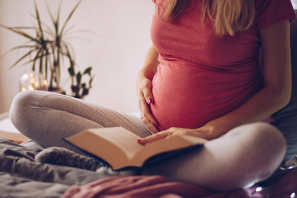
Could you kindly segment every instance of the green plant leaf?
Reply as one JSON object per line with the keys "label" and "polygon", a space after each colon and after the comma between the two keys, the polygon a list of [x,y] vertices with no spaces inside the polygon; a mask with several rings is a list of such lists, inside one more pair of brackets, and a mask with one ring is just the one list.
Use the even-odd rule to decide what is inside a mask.
{"label": "green plant leaf", "polygon": [[44,77],[47,82],[48,68],[48,55],[49,57],[48,52],[46,52],[45,66],[45,73]]}
{"label": "green plant leaf", "polygon": [[82,86],[82,88],[86,88],[86,83],[83,83]]}
{"label": "green plant leaf", "polygon": [[83,74],[89,74],[90,77],[91,75],[91,73],[92,67],[87,67],[89,68],[86,68]]}
{"label": "green plant leaf", "polygon": [[71,77],[75,76],[75,72],[73,67],[69,67],[68,70],[69,73]]}
{"label": "green plant leaf", "polygon": [[77,93],[79,92],[79,87],[77,86],[72,85],[71,88],[72,92]]}
{"label": "green plant leaf", "polygon": [[79,71],[76,76],[77,82],[78,87],[79,86],[81,82],[81,73]]}
{"label": "green plant leaf", "polygon": [[58,88],[60,84],[60,79],[61,73],[60,68],[61,70],[60,66],[60,62],[58,62],[58,66],[56,68],[56,72],[57,70],[56,75],[56,81]]}
{"label": "green plant leaf", "polygon": [[54,25],[55,24],[55,20],[52,13],[50,9],[47,1],[45,1],[45,4],[50,17],[53,24]]}
{"label": "green plant leaf", "polygon": [[[56,37],[58,35],[59,29],[59,20],[60,10],[62,2],[62,1],[60,2],[58,10],[57,17],[58,18],[54,19],[53,15],[50,9],[47,0],[46,2],[46,7],[51,19],[52,23],[54,27],[54,31],[53,35],[55,35],[52,37]],[[47,29],[51,30],[50,28]]]}
{"label": "green plant leaf", "polygon": [[62,51],[65,47],[65,51],[67,51],[62,53],[67,57],[68,57],[69,63],[71,67],[74,67],[75,63],[74,59],[72,57],[68,46],[64,43],[63,43],[62,47]]}
{"label": "green plant leaf", "polygon": [[40,53],[42,52],[42,48],[39,48],[37,52],[36,53],[35,57],[32,59],[31,59],[28,61],[22,64],[24,65],[28,64],[32,62],[36,61],[41,58]]}
{"label": "green plant leaf", "polygon": [[44,56],[42,51],[41,53],[39,63],[39,73],[43,74],[43,56]]}
{"label": "green plant leaf", "polygon": [[30,35],[18,29],[8,27],[1,24],[0,25],[0,26],[15,33],[27,38],[38,43],[38,40],[37,40]]}
{"label": "green plant leaf", "polygon": [[22,45],[20,46],[13,47],[12,49],[9,50],[12,51],[17,49],[26,48],[36,48],[36,45]]}
{"label": "green plant leaf", "polygon": [[88,95],[89,91],[89,89],[85,88],[84,87],[82,94],[82,96],[87,95]]}
{"label": "green plant leaf", "polygon": [[12,68],[25,58],[35,51],[36,50],[31,50],[25,54],[12,65],[9,69],[11,69]]}
{"label": "green plant leaf", "polygon": [[35,67],[36,61],[34,61],[32,67],[32,71],[35,71]]}
{"label": "green plant leaf", "polygon": [[91,79],[90,77],[89,84],[90,89],[91,87],[91,85],[94,77],[95,77],[94,75]]}
{"label": "green plant leaf", "polygon": [[55,30],[56,28],[56,36],[60,36],[59,33],[59,26],[60,16],[61,8],[63,0],[62,0],[59,5],[57,14],[56,23]]}
{"label": "green plant leaf", "polygon": [[[75,23],[74,25],[73,25],[64,31],[64,35],[69,34],[70,30],[74,28],[76,25]],[[65,38],[65,36],[62,37]]]}
{"label": "green plant leaf", "polygon": [[34,48],[37,46],[35,45],[31,45],[33,46],[28,45],[24,45],[22,46],[18,46],[11,49],[4,53],[0,58],[1,59],[6,56],[9,52],[19,49],[24,48]]}
{"label": "green plant leaf", "polygon": [[36,17],[38,24],[38,26],[41,36],[42,41],[44,37],[43,32],[43,31],[40,18],[39,13],[37,6],[36,1],[34,1],[35,9]]}
{"label": "green plant leaf", "polygon": [[[50,35],[54,38],[55,37],[55,33],[47,24],[42,21],[41,22],[42,28],[43,26],[47,29],[45,31],[43,28],[43,32],[44,32]],[[30,14],[36,21],[37,19],[37,17],[31,13]],[[37,30],[36,29],[38,30],[38,28],[34,27],[29,27],[29,28]]]}
{"label": "green plant leaf", "polygon": [[83,0],[79,0],[78,2],[73,9],[66,20],[60,32],[60,36],[61,36],[68,22],[77,8],[81,2]]}

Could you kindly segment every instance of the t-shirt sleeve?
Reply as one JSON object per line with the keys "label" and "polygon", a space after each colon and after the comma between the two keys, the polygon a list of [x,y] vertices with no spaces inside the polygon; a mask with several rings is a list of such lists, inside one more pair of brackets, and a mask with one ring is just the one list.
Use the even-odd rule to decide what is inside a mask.
{"label": "t-shirt sleeve", "polygon": [[296,17],[292,4],[290,0],[257,0],[256,7],[256,24],[258,28],[265,28],[286,20],[290,20],[291,23]]}

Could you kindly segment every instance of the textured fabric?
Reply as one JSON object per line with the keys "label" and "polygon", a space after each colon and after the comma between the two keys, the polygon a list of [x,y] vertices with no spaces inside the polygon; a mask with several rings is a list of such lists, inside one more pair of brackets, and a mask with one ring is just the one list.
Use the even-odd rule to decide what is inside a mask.
{"label": "textured fabric", "polygon": [[120,126],[132,132],[141,137],[145,137],[152,134],[145,126],[142,122],[140,118],[132,115],[120,113],[83,100],[79,100],[71,97],[53,93],[40,91],[26,91],[20,93],[15,97],[10,110],[10,117],[11,121],[18,130],[44,148],[53,146],[64,147],[79,153],[84,154],[62,140],[63,137],[67,137],[89,128],[115,127]]}
{"label": "textured fabric", "polygon": [[99,180],[80,187],[78,186],[71,186],[64,194],[61,198],[135,198],[183,198],[181,197],[189,198],[193,197],[208,198],[248,198],[255,197],[259,198],[270,197],[294,197],[293,195],[297,190],[297,168],[272,185],[263,189],[257,185],[247,189],[238,189],[238,190],[220,193],[216,193],[199,186],[195,186],[183,183],[173,182],[161,176],[152,176],[148,177],[144,176],[122,177],[108,178]]}
{"label": "textured fabric", "polygon": [[99,173],[91,171],[70,167],[53,165],[42,163],[38,163],[33,159],[37,153],[35,150],[14,143],[4,138],[0,137],[0,198],[58,198],[72,185],[84,185],[102,178],[112,176],[104,171]]}
{"label": "textured fabric", "polygon": [[153,19],[151,29],[151,35],[152,41],[159,54],[159,58],[160,64],[157,72],[153,80],[153,90],[154,102],[151,106],[152,112],[159,124],[160,129],[162,130],[172,127],[197,128],[202,126],[209,121],[226,114],[240,106],[263,87],[262,73],[260,68],[259,51],[261,44],[258,27],[267,27],[283,20],[294,19],[295,15],[289,0],[262,0],[256,1],[256,17],[253,24],[248,30],[237,33],[233,36],[226,35],[221,38],[214,35],[213,22],[207,18],[205,25],[201,25],[201,1],[190,0],[185,12],[181,14],[176,21],[166,23],[160,20],[160,16],[164,0],[155,1],[157,7]]}
{"label": "textured fabric", "polygon": [[81,187],[73,186],[66,191],[62,197],[63,198],[116,198],[137,198],[145,198],[164,197],[180,198],[184,197],[191,198],[191,197],[195,198],[199,195],[206,195],[210,192],[202,188],[193,185],[182,183],[174,182],[161,176],[135,176],[131,177],[120,177],[108,178],[96,181]]}

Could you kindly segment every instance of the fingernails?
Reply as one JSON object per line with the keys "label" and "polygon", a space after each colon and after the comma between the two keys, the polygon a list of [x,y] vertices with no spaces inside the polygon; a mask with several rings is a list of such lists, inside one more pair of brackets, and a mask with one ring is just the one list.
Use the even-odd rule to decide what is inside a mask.
{"label": "fingernails", "polygon": [[145,145],[144,141],[143,143],[141,139],[140,139],[136,141],[138,142],[138,143],[142,145]]}
{"label": "fingernails", "polygon": [[150,97],[147,102],[149,104],[151,104],[153,101]]}

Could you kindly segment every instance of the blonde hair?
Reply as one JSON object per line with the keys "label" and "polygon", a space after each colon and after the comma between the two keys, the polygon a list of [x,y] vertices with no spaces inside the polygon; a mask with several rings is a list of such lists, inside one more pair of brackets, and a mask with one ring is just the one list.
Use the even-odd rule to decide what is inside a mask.
{"label": "blonde hair", "polygon": [[[241,31],[246,30],[252,25],[255,15],[255,4],[254,0],[202,0],[202,21],[205,21],[207,15],[214,23],[214,28],[216,35],[221,36],[228,34],[232,36],[237,32]],[[187,3],[188,5],[189,0],[166,0],[166,1],[163,7],[166,9],[161,18],[163,20],[167,22],[173,21],[185,10]]]}

